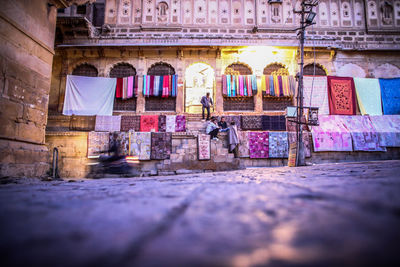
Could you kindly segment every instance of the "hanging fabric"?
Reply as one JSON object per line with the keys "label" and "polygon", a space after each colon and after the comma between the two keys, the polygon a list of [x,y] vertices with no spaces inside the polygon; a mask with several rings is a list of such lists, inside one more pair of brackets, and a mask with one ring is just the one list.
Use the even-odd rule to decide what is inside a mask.
{"label": "hanging fabric", "polygon": [[400,114],[400,78],[393,78],[391,79],[379,79],[381,90],[383,109],[383,113],[386,115],[393,115]]}
{"label": "hanging fabric", "polygon": [[115,97],[118,98],[122,98],[123,82],[123,78],[117,78],[116,88]]}
{"label": "hanging fabric", "polygon": [[255,75],[222,75],[222,92],[224,96],[229,97],[248,96],[252,96],[257,93],[257,80]]}
{"label": "hanging fabric", "polygon": [[362,115],[383,115],[382,111],[381,90],[380,85],[378,79],[364,78],[354,78],[355,87],[356,91],[358,104]]}
{"label": "hanging fabric", "polygon": [[333,115],[356,115],[356,103],[355,88],[353,78],[349,77],[342,77],[328,76],[328,91],[330,114]]}
{"label": "hanging fabric", "polygon": [[143,78],[147,81],[143,83],[143,92],[145,97],[148,97],[153,96],[165,98],[170,97],[176,97],[177,92],[177,88],[178,76],[176,75],[152,76],[154,75],[143,75]]}

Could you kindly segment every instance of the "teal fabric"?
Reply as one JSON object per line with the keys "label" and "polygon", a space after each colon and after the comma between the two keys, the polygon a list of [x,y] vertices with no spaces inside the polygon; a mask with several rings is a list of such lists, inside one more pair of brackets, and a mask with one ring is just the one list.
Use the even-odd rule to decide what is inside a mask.
{"label": "teal fabric", "polygon": [[381,92],[379,81],[378,79],[366,78],[354,78],[355,87],[356,91],[358,104],[362,115],[382,115],[382,111]]}
{"label": "teal fabric", "polygon": [[395,78],[391,79],[379,79],[380,84],[381,88],[382,101],[383,111],[385,115],[395,115],[400,114],[400,78]]}

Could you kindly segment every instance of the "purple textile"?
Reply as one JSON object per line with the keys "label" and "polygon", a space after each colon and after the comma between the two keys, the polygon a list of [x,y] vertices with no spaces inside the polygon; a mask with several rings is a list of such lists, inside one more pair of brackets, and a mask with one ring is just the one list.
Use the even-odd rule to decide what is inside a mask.
{"label": "purple textile", "polygon": [[177,115],[176,118],[176,124],[175,131],[178,132],[186,132],[186,119],[184,115]]}
{"label": "purple textile", "polygon": [[269,156],[269,133],[267,132],[249,132],[248,137],[249,135],[249,152],[250,158],[268,158]]}

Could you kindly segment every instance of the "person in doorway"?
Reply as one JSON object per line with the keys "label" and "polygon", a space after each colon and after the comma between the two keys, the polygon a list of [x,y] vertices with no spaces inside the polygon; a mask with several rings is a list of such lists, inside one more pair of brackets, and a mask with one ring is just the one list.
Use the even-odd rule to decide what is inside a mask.
{"label": "person in doorway", "polygon": [[209,134],[212,140],[218,140],[217,136],[219,132],[219,128],[217,124],[217,119],[214,117],[212,117],[211,120],[208,121],[206,129],[206,133]]}
{"label": "person in doorway", "polygon": [[202,110],[202,117],[204,121],[205,115],[205,108],[207,111],[207,120],[211,119],[210,118],[210,107],[213,106],[213,101],[211,97],[209,92],[207,92],[206,95],[201,98]]}
{"label": "person in doorway", "polygon": [[218,123],[219,129],[220,127],[220,132],[225,132],[229,131],[229,129],[227,125],[227,121],[226,123],[225,118],[223,115]]}

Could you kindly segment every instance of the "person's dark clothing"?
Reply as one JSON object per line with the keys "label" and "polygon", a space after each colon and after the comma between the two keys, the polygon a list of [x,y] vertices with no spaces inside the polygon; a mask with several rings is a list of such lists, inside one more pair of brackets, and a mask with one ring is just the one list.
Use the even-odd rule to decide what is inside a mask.
{"label": "person's dark clothing", "polygon": [[222,128],[223,129],[224,129],[228,128],[227,123],[226,121],[222,122],[221,120],[219,123],[218,121],[218,126]]}
{"label": "person's dark clothing", "polygon": [[205,108],[207,111],[207,120],[211,119],[210,118],[210,108],[212,104],[213,106],[213,101],[211,97],[207,98],[207,96],[203,96],[201,99],[202,109],[202,117],[204,120],[205,116]]}
{"label": "person's dark clothing", "polygon": [[209,133],[211,139],[216,138],[219,132],[219,128],[217,128],[215,129],[210,132]]}

